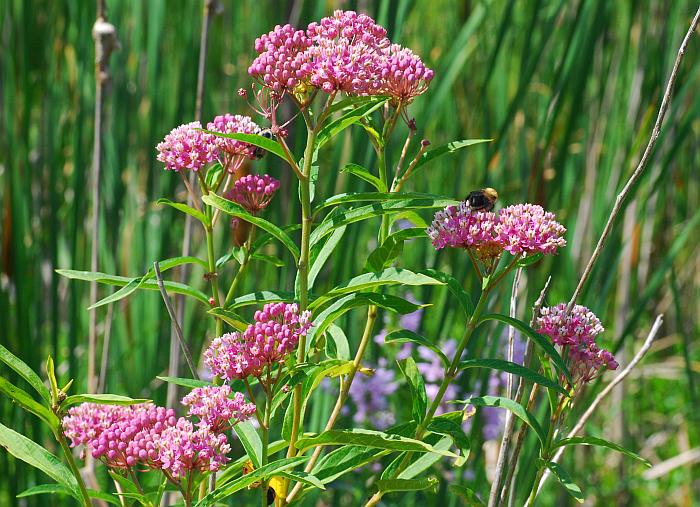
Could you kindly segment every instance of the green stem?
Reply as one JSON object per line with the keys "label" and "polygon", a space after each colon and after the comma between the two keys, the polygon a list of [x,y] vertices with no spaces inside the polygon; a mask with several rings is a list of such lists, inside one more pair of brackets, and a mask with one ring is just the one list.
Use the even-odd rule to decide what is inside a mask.
{"label": "green stem", "polygon": [[[268,386],[266,389],[266,398],[263,424],[261,427],[261,439],[262,443],[261,458],[261,466],[265,466],[268,461],[269,433],[272,399],[272,394]],[[268,486],[267,481],[264,481],[261,487],[261,506],[266,507],[267,505],[267,492]],[[268,382],[269,380],[269,372],[268,374]]]}
{"label": "green stem", "polygon": [[[218,283],[216,269],[216,259],[214,253],[214,239],[213,228],[208,225],[205,229],[207,247],[208,265],[210,281],[212,293],[212,297],[216,306],[220,306]],[[215,337],[221,336],[223,332],[223,323],[221,319],[215,317]],[[208,218],[212,220],[212,208],[208,206],[206,212]]]}
{"label": "green stem", "polygon": [[65,455],[72,473],[75,477],[81,493],[85,507],[92,507],[92,502],[82,477],[73,456],[69,446],[61,430],[59,428],[54,434],[62,449]]}
{"label": "green stem", "polygon": [[245,252],[244,258],[231,284],[223,304],[224,309],[233,298],[236,289],[246,270],[252,255],[251,248],[255,232],[255,226],[251,226],[251,230],[244,246]]}

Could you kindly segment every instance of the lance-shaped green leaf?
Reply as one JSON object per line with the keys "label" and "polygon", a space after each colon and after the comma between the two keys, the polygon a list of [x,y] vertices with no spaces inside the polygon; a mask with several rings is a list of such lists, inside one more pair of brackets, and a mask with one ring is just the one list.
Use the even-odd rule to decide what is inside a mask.
{"label": "lance-shaped green leaf", "polygon": [[262,442],[257,432],[250,422],[244,421],[234,425],[233,429],[238,437],[248,456],[253,464],[254,468],[259,468],[262,461]]}
{"label": "lance-shaped green leaf", "polygon": [[[263,149],[277,156],[289,164],[290,161],[281,145],[275,140],[256,134],[233,133],[229,134],[220,133],[203,129],[203,131],[214,135],[220,137],[232,139],[247,143]],[[291,159],[295,160],[296,158]]]}
{"label": "lance-shaped green leaf", "polygon": [[[72,279],[76,279],[86,281],[94,281],[98,283],[122,287],[127,285],[132,282],[135,278],[114,275],[98,272],[82,271],[62,269],[55,270],[60,275]],[[164,281],[164,285],[168,293],[180,294],[194,298],[206,305],[209,306],[208,298],[203,292],[181,283],[169,281]],[[158,284],[154,281],[146,281],[140,287],[148,290],[159,290]]]}
{"label": "lance-shaped green leaf", "polygon": [[3,377],[0,377],[0,392],[11,399],[15,403],[25,410],[29,411],[47,423],[52,429],[56,429],[60,425],[58,418],[45,406],[34,400],[28,393],[12,384]]}
{"label": "lance-shaped green leaf", "polygon": [[332,323],[327,329],[326,351],[326,355],[331,358],[341,359],[346,360],[350,359],[350,351],[348,339],[344,331],[338,326]]}
{"label": "lance-shaped green leaf", "polygon": [[384,192],[348,192],[335,195],[318,204],[314,209],[313,213],[315,214],[327,207],[360,202],[376,202],[399,201],[412,199],[421,200],[423,199],[434,200],[438,199],[447,202],[455,202],[447,197],[424,193],[406,193]]}
{"label": "lance-shaped green leaf", "polygon": [[326,484],[345,474],[376,460],[380,457],[389,454],[391,451],[361,446],[344,446],[333,450],[327,454],[323,455],[311,471],[314,475],[320,479],[322,483]]}
{"label": "lance-shaped green leaf", "polygon": [[561,439],[553,444],[552,448],[555,448],[564,446],[583,445],[604,447],[616,451],[641,462],[648,467],[651,467],[651,463],[636,453],[617,444],[601,438],[588,436],[580,436]]}
{"label": "lance-shaped green leaf", "polygon": [[388,236],[381,245],[374,250],[368,257],[365,267],[366,271],[381,271],[389,267],[402,254],[404,243],[407,239],[411,239],[419,237],[425,237],[426,234],[424,228],[408,228],[396,232]]}
{"label": "lance-shaped green leaf", "polygon": [[544,465],[552,472],[552,474],[573,498],[577,500],[578,503],[583,503],[585,498],[579,486],[573,482],[573,480],[566,470],[562,468],[559,464],[548,460]]}
{"label": "lance-shaped green leaf", "polygon": [[453,153],[464,148],[475,145],[492,141],[492,139],[471,139],[469,140],[453,141],[430,150],[423,154],[414,167],[411,176],[415,175],[419,168],[437,158],[446,154]]}
{"label": "lance-shaped green leaf", "polygon": [[290,292],[270,291],[259,291],[257,292],[251,293],[235,298],[227,305],[226,310],[233,310],[237,308],[246,306],[264,304],[272,302],[290,302],[294,300],[294,294]]}
{"label": "lance-shaped green leaf", "polygon": [[459,463],[463,462],[461,457],[449,451],[437,449],[429,444],[415,439],[373,430],[357,429],[350,430],[330,430],[312,437],[305,437],[298,440],[295,446],[301,451],[316,446],[339,445],[354,445],[396,451],[431,452],[455,459]]}
{"label": "lance-shaped green leaf", "polygon": [[385,97],[376,97],[376,98],[351,110],[322,128],[317,137],[315,150],[317,151],[330,140],[346,128],[356,123],[365,116],[370,114],[382,106],[388,99]]}
{"label": "lance-shaped green leaf", "polygon": [[387,98],[389,97],[384,97],[365,95],[367,96],[349,96],[335,102],[329,107],[328,114],[330,115],[337,112],[353,108],[356,108],[375,101],[382,98]]}
{"label": "lance-shaped green leaf", "polygon": [[108,405],[120,405],[125,406],[151,402],[151,400],[147,399],[134,399],[129,397],[113,394],[80,394],[76,395],[68,396],[61,405],[63,407],[67,407],[74,404],[86,402]]}
{"label": "lance-shaped green leaf", "polygon": [[458,411],[443,414],[432,419],[426,428],[431,432],[443,435],[449,436],[465,457],[467,457],[470,451],[470,441],[462,426],[463,416],[463,411]]}
{"label": "lance-shaped green leaf", "polygon": [[411,394],[412,402],[412,416],[414,421],[422,421],[425,415],[427,408],[427,397],[424,380],[416,365],[415,361],[410,356],[403,361],[398,362],[399,367],[408,383]]}
{"label": "lance-shaped green leaf", "polygon": [[385,183],[381,181],[381,179],[374,175],[366,168],[357,164],[351,163],[344,166],[340,173],[348,173],[358,177],[363,180],[371,184],[379,192],[387,192],[387,188]]}
{"label": "lance-shaped green leaf", "polygon": [[437,344],[431,342],[424,337],[414,332],[403,329],[402,330],[394,331],[385,336],[385,343],[414,343],[428,348],[436,353],[444,365],[449,366],[450,362],[446,355],[442,351]]}
{"label": "lance-shaped green leaf", "polygon": [[300,254],[298,247],[287,233],[274,224],[266,220],[251,214],[238,204],[212,193],[202,196],[203,202],[216,208],[227,214],[241,219],[252,224],[269,233],[279,240],[290,252],[297,262]]}
{"label": "lance-shaped green leaf", "polygon": [[77,499],[81,498],[77,481],[71,472],[58,458],[36,443],[24,436],[1,424],[0,425],[0,447],[4,448],[14,457],[40,470],[45,473],[59,484],[66,487],[70,494]]}
{"label": "lance-shaped green leaf", "polygon": [[287,264],[283,260],[273,255],[258,253],[254,253],[251,255],[251,259],[263,262],[271,265],[275,267],[283,267]]}
{"label": "lance-shaped green leaf", "polygon": [[213,384],[207,381],[176,377],[166,376],[157,376],[156,378],[162,381],[180,386],[185,387],[192,389],[200,387],[212,386]]}
{"label": "lance-shaped green leaf", "polygon": [[552,360],[558,368],[567,378],[573,385],[573,381],[564,361],[554,347],[549,339],[537,332],[525,323],[511,317],[499,314],[488,314],[481,317],[480,323],[489,320],[494,320],[502,322],[516,329],[524,334],[538,345]]}
{"label": "lance-shaped green leaf", "polygon": [[449,205],[454,205],[458,203],[456,200],[430,197],[421,198],[394,200],[383,202],[379,201],[368,205],[362,206],[348,210],[341,210],[336,214],[328,217],[318,225],[311,235],[310,244],[313,245],[337,228],[348,224],[383,215],[421,209],[443,208]]}
{"label": "lance-shaped green leaf", "polygon": [[[311,250],[310,254],[311,260],[310,265],[311,265],[308,276],[308,288],[311,289],[315,282],[316,278],[344,235],[347,227],[340,227],[334,231],[325,241],[314,246]],[[299,279],[295,279],[295,289],[299,291]]]}
{"label": "lance-shaped green leaf", "polygon": [[466,405],[470,404],[479,407],[494,407],[507,409],[527,424],[534,430],[543,446],[547,437],[537,419],[520,404],[508,398],[495,396],[470,397],[465,400],[458,400],[449,403],[463,404]]}
{"label": "lance-shaped green leaf", "polygon": [[460,362],[459,369],[462,370],[472,368],[487,368],[505,372],[517,375],[537,384],[557,391],[568,397],[568,392],[555,381],[542,375],[531,369],[516,363],[499,359],[494,359],[484,358],[482,359],[471,359]]}
{"label": "lance-shaped green leaf", "polygon": [[258,481],[263,480],[281,472],[286,471],[295,467],[308,460],[308,456],[299,456],[292,458],[286,458],[275,461],[256,469],[249,473],[235,480],[229,482],[207,495],[197,503],[197,507],[202,507],[212,505],[245,488]]}
{"label": "lance-shaped green leaf", "polygon": [[333,298],[346,294],[365,290],[387,285],[421,286],[422,285],[442,285],[443,283],[436,279],[419,273],[415,273],[407,269],[395,268],[388,268],[382,271],[370,273],[365,273],[340,284],[315,300],[313,306],[316,307]]}
{"label": "lance-shaped green leaf", "polygon": [[232,327],[238,331],[245,331],[249,324],[244,318],[235,313],[235,312],[218,307],[210,309],[207,313],[218,317],[223,320]]}
{"label": "lance-shaped green leaf", "polygon": [[401,314],[412,313],[422,307],[399,297],[385,294],[373,293],[364,293],[363,292],[350,294],[335,301],[321,312],[315,315],[312,326],[307,335],[307,347],[311,345],[316,337],[321,335],[338,318],[348,311],[354,308],[372,305],[376,306]]}
{"label": "lance-shaped green leaf", "polygon": [[[17,495],[16,498],[24,498],[41,494],[60,495],[72,495],[72,492],[67,487],[60,484],[42,484],[30,488]],[[90,497],[96,499],[104,501],[115,505],[120,506],[121,504],[117,498],[111,494],[89,489],[87,491]]]}
{"label": "lance-shaped green leaf", "polygon": [[191,216],[200,222],[204,227],[208,227],[210,225],[210,221],[208,217],[202,212],[194,208],[182,203],[174,202],[164,198],[160,198],[156,203],[160,205],[166,205],[184,213]]}
{"label": "lance-shaped green leaf", "polygon": [[40,378],[30,367],[6,348],[0,344],[0,360],[22,377],[46,402],[50,402],[51,399],[49,391]]}
{"label": "lance-shaped green leaf", "polygon": [[[398,476],[399,479],[411,479],[422,473],[444,457],[435,453],[425,453],[417,456],[419,457],[412,461]],[[452,437],[439,435],[442,437],[433,444],[433,447],[439,450],[449,450],[453,443]],[[397,457],[396,463],[399,464],[403,461],[403,453]]]}
{"label": "lance-shaped green leaf", "polygon": [[525,267],[534,264],[543,258],[545,256],[541,253],[536,253],[522,257],[516,262],[516,266],[521,267]]}
{"label": "lance-shaped green leaf", "polygon": [[399,491],[419,491],[434,488],[439,482],[436,478],[432,477],[427,478],[415,479],[383,479],[377,481],[377,487],[379,491],[385,493]]}
{"label": "lance-shaped green leaf", "polygon": [[[123,299],[142,287],[149,280],[155,278],[155,271],[152,266],[141,278],[134,278],[127,284],[112,294],[104,298],[88,308],[90,310]],[[174,267],[186,264],[196,264],[208,271],[208,264],[201,259],[190,256],[172,258],[159,262],[160,272],[164,272]]]}
{"label": "lance-shaped green leaf", "polygon": [[450,275],[446,273],[432,269],[426,269],[419,271],[419,273],[432,277],[446,284],[448,289],[460,305],[467,317],[471,316],[474,310],[474,306],[470,296],[464,289],[459,281]]}
{"label": "lance-shaped green leaf", "polygon": [[465,505],[472,507],[485,507],[486,505],[476,494],[473,490],[470,489],[465,486],[456,484],[450,484],[449,487],[450,491],[467,502]]}
{"label": "lance-shaped green leaf", "polygon": [[323,490],[326,489],[323,483],[315,476],[311,474],[301,471],[286,471],[280,472],[277,475],[297,482]]}

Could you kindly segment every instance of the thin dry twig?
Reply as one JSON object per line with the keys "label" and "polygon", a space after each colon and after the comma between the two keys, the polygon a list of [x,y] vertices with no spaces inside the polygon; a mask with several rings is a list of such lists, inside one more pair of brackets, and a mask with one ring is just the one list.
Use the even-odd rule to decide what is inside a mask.
{"label": "thin dry twig", "polygon": [[[659,314],[656,318],[648,335],[641,347],[627,366],[599,393],[565,438],[571,438],[581,431],[588,420],[595,411],[598,406],[613,389],[617,385],[624,380],[640,361],[649,350],[663,322],[663,315]],[[561,446],[551,460],[553,462],[558,462],[565,448]],[[546,469],[537,492],[538,495],[550,473]]]}
{"label": "thin dry twig", "polygon": [[[505,469],[515,466],[515,461],[511,461],[511,467],[506,467],[507,460],[511,441],[515,425],[515,418],[507,416],[498,458],[495,475],[490,492],[488,506],[491,507],[499,505],[502,500],[502,492],[506,489],[501,486],[508,483],[510,479],[510,471]],[[532,324],[539,313],[551,281],[551,276],[548,277],[542,290],[533,307],[533,311]],[[529,339],[523,359],[523,366],[528,367],[532,356],[533,346],[533,342]],[[523,396],[525,383],[523,377],[520,377],[517,390],[514,399],[520,403]],[[517,289],[515,286],[519,277],[520,270],[518,270],[514,284],[513,295]],[[504,472],[507,472],[505,482],[503,479]]]}
{"label": "thin dry twig", "polygon": [[600,255],[601,251],[626,198],[644,171],[649,161],[657,140],[668,108],[680,65],[690,40],[700,20],[700,7],[699,7],[682,42],[677,54],[663,97],[660,107],[649,141],[637,166],[620,193],[617,196],[612,211],[590,259],[567,306],[567,312],[571,311],[592,271],[593,266]]}
{"label": "thin dry twig", "polygon": [[176,315],[164,285],[163,279],[158,261],[153,263],[158,287],[172,322],[172,324],[175,329],[178,341],[191,373],[193,379],[199,380],[199,378],[189,350],[184,339],[181,327],[176,318]]}

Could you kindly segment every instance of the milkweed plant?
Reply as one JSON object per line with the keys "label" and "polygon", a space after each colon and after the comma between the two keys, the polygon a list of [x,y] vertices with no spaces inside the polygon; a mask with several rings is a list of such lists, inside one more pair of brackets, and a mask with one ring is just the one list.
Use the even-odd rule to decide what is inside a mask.
{"label": "milkweed plant", "polygon": [[[360,505],[377,505],[388,497],[442,487],[476,505],[483,502],[469,486],[470,427],[480,416],[484,432],[498,439],[505,413],[519,426],[517,437],[535,439],[537,452],[522,459],[513,447],[501,446],[503,469],[493,480],[497,493],[489,505],[505,504],[509,487],[532,506],[545,473],[553,475],[576,500],[584,501],[574,470],[566,471],[552,457],[560,447],[597,444],[641,460],[635,453],[597,437],[562,438],[588,385],[606,371],[619,368],[612,354],[597,342],[604,329],[596,315],[582,305],[537,305],[524,320],[494,312],[506,281],[515,272],[538,269],[538,261],[566,247],[566,229],[554,214],[533,203],[483,203],[403,190],[418,171],[437,158],[488,140],[463,140],[432,149],[428,140],[416,141],[417,127],[409,108],[429,87],[435,75],[412,50],[390,42],[384,28],[367,15],[338,10],[303,30],[281,25],[256,39],[249,69],[251,88],[237,92],[256,117],[225,113],[207,123],[189,122],[176,127],[156,146],[157,160],[186,186],[191,204],[164,199],[158,202],[190,216],[205,235],[207,258],[181,257],[159,262],[163,272],[188,262],[204,268],[206,291],[165,279],[153,270],[136,279],[61,269],[63,276],[123,286],[108,298],[111,303],[141,289],[161,289],[188,298],[211,323],[210,336],[202,337],[203,351],[190,378],[165,378],[189,390],[178,406],[168,408],[114,394],[69,394],[72,381],[60,388],[51,358],[47,361],[47,382],[3,347],[0,358],[34,389],[38,398],[0,378],[3,393],[49,426],[63,453],[62,460],[29,439],[3,426],[3,445],[11,453],[46,472],[57,484],[45,490],[66,492],[86,507],[97,501],[123,505],[159,506],[167,498],[188,506],[218,506],[239,494],[259,495],[259,505],[301,505],[361,468],[369,477]],[[323,164],[319,153],[340,133],[351,127],[362,132],[376,154],[376,168],[349,164],[342,171],[371,185],[374,191],[319,196],[320,182],[338,178],[338,169]],[[368,252],[359,247],[353,254],[366,259],[363,271],[325,291],[314,290],[315,281],[352,223],[370,227],[377,221],[376,248]],[[429,241],[436,250],[453,249],[452,260],[470,265],[481,289],[474,295],[446,271],[401,265],[402,248],[406,241]],[[434,286],[430,293],[448,291],[446,303],[462,310],[459,338],[419,335],[421,314],[437,310],[404,291],[415,286]],[[250,264],[285,262],[264,253],[269,242],[280,242],[295,263],[294,287],[260,287],[252,294],[239,291]],[[477,329],[495,333],[500,322],[518,336],[509,357],[476,357],[469,345]],[[284,224],[266,220],[266,207],[282,192],[299,199],[301,213]],[[337,396],[320,433],[308,432],[309,410],[319,389]],[[280,157],[297,180],[298,188],[285,188],[271,175],[252,172],[270,157]],[[117,488],[89,489],[79,469],[82,459],[106,470]],[[473,368],[493,370],[488,384],[472,393],[463,392],[458,380],[462,371]],[[349,341],[340,319],[348,311],[362,312],[365,324],[361,335]],[[388,160],[387,149],[400,122],[409,128],[399,160]],[[411,396],[410,414],[392,410],[386,399],[403,385]],[[509,480],[518,466],[535,470],[529,483]],[[216,252],[214,234],[231,235],[234,248]],[[290,146],[289,130],[306,128],[305,146]],[[365,356],[376,341],[380,358],[371,364]],[[234,276],[224,277],[226,264],[238,265]],[[433,213],[429,226],[420,216]],[[399,317],[384,321],[379,318],[392,313]]]}

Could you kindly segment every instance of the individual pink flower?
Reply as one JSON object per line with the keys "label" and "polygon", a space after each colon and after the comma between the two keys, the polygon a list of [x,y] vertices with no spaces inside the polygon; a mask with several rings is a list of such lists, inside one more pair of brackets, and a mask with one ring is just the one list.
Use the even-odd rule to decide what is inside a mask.
{"label": "individual pink flower", "polygon": [[225,194],[226,198],[239,204],[244,208],[251,213],[256,214],[267,207],[278,189],[280,185],[279,181],[272,177],[266,174],[261,176],[251,174],[239,178],[234,184]]}
{"label": "individual pink flower", "polygon": [[524,253],[529,254],[539,253],[546,254],[555,254],[557,249],[566,246],[566,241],[562,236],[566,232],[566,228],[556,221],[553,213],[545,211],[541,206],[527,203],[509,206],[500,210],[496,230],[499,239],[503,245],[504,249],[515,255]]}
{"label": "individual pink flower", "polygon": [[[221,153],[228,159],[221,162],[226,166],[229,172],[234,173],[245,159],[252,159],[256,158],[256,146],[240,141],[224,137],[214,136],[214,142]],[[261,132],[261,128],[248,116],[228,114],[216,116],[213,121],[207,124],[207,130],[225,134],[232,134],[236,133],[247,134],[257,134]]]}
{"label": "individual pink flower", "polygon": [[426,231],[434,247],[439,250],[447,246],[459,248],[475,248],[493,245],[499,246],[495,231],[497,223],[497,216],[491,212],[473,211],[467,202],[461,202],[456,206],[449,206],[443,210],[436,213],[433,221]]}
{"label": "individual pink flower", "polygon": [[309,311],[300,312],[297,304],[280,303],[267,303],[261,311],[257,311],[254,316],[255,322],[249,326],[244,333],[228,333],[214,340],[205,352],[205,363],[211,368],[213,373],[224,379],[244,379],[249,376],[260,377],[266,369],[276,364],[282,363],[287,355],[294,350],[301,336],[305,336],[310,326],[311,315]]}
{"label": "individual pink flower", "polygon": [[568,315],[566,310],[567,305],[563,303],[552,307],[545,307],[541,309],[539,317],[535,320],[535,329],[540,333],[550,337],[555,345],[559,345],[575,384],[589,382],[596,377],[605,369],[614,370],[618,368],[618,364],[610,352],[599,347],[595,342],[595,338],[604,331],[599,319],[587,308],[577,304]]}
{"label": "individual pink flower", "polygon": [[311,45],[311,41],[302,30],[297,30],[288,24],[283,26],[277,25],[270,33],[260,36],[255,42],[255,49],[259,55],[253,62],[248,70],[249,74],[257,79],[260,83],[278,93],[295,90],[299,84],[307,81],[312,71],[312,66],[307,48]]}
{"label": "individual pink flower", "polygon": [[434,75],[434,71],[426,67],[420,58],[409,49],[404,48],[397,44],[393,44],[383,51],[384,57],[381,64],[382,92],[390,96],[397,102],[407,103],[417,96],[425,92]]}
{"label": "individual pink flower", "polygon": [[338,91],[359,95],[375,94],[381,92],[381,78],[382,50],[390,45],[386,35],[386,30],[375,22],[371,17],[351,11],[343,11],[337,10],[332,16],[324,18],[319,23],[313,22],[307,26],[307,36],[313,43],[308,50],[312,63],[310,83],[328,93]]}
{"label": "individual pink flower", "polygon": [[190,421],[182,417],[177,420],[176,424],[164,430],[155,441],[155,446],[157,457],[162,469],[175,479],[183,478],[190,472],[210,472],[219,470],[229,459],[227,455],[231,449],[224,433],[213,432],[208,426],[204,425],[196,429]]}
{"label": "individual pink flower", "polygon": [[242,393],[238,392],[231,398],[231,388],[228,384],[220,386],[207,386],[194,389],[182,399],[182,404],[188,407],[188,415],[199,417],[198,426],[206,425],[212,432],[224,432],[232,426],[249,418],[257,411],[254,403],[248,403]]}
{"label": "individual pink flower", "polygon": [[166,164],[166,169],[175,171],[190,170],[197,171],[216,159],[217,155],[217,147],[213,136],[201,131],[201,123],[196,121],[178,127],[172,130],[156,148],[158,152],[157,159]]}

